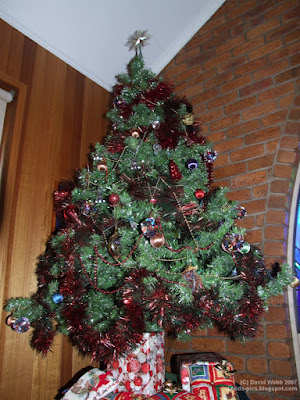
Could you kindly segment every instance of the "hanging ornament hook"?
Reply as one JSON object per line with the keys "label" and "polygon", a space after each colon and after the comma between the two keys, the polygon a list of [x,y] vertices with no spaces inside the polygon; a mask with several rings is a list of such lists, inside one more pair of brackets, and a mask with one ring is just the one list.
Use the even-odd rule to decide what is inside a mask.
{"label": "hanging ornament hook", "polygon": [[141,55],[142,53],[142,47],[146,45],[151,36],[147,32],[147,30],[137,30],[131,35],[130,35],[126,43],[126,46],[128,46],[130,51],[131,50],[135,49],[136,53],[136,55]]}

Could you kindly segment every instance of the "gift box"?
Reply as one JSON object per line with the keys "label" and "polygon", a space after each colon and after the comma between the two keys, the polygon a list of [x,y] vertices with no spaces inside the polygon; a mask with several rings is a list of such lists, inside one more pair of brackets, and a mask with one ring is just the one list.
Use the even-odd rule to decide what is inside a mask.
{"label": "gift box", "polygon": [[191,353],[178,355],[174,355],[171,364],[172,372],[178,374],[182,385],[182,389],[195,395],[204,400],[223,400],[227,399],[236,400],[237,398],[234,379],[234,369],[232,363],[231,363],[218,353],[209,353]]}
{"label": "gift box", "polygon": [[144,333],[142,341],[135,350],[131,352],[125,357],[118,359],[107,366],[107,371],[110,371],[118,383],[118,388],[116,392],[128,391],[148,397],[160,391],[163,387],[165,371],[164,356],[164,333],[161,332],[157,333]]}

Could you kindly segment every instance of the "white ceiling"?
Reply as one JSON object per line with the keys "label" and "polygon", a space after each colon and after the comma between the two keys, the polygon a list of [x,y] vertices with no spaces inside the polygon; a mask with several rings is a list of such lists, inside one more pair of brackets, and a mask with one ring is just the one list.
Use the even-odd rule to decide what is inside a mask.
{"label": "white ceiling", "polygon": [[151,37],[148,45],[144,47],[143,53],[146,64],[153,72],[159,73],[224,2],[224,0],[0,0],[0,17],[9,24],[109,91],[115,82],[115,75],[124,71],[128,62],[135,53],[124,46],[129,36],[137,30],[147,30]]}

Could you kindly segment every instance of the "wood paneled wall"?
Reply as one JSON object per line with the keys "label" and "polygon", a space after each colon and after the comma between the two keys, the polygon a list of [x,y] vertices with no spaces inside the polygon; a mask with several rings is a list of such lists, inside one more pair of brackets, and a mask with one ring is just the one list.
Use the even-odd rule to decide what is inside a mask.
{"label": "wood paneled wall", "polygon": [[[73,170],[85,166],[90,144],[100,141],[106,135],[108,122],[104,115],[109,107],[110,93],[84,76],[4,22],[0,19],[0,81],[5,89],[15,89],[17,96],[13,103],[9,104],[3,142],[1,146],[0,269],[0,304],[2,310],[6,299],[10,297],[28,296],[36,290],[36,278],[34,273],[38,255],[44,251],[46,241],[53,228],[54,220],[52,194],[60,180],[72,177]],[[3,310],[0,322],[0,400],[50,400],[54,398],[59,388],[83,367],[89,365],[89,359],[82,359],[65,338],[57,336],[52,352],[44,358],[34,352],[29,345],[30,333],[17,334],[4,324],[7,314]]]}

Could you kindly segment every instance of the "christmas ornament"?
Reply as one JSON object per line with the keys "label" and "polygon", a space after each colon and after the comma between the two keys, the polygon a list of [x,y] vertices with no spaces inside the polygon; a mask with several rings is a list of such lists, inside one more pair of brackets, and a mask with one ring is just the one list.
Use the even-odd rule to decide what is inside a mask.
{"label": "christmas ornament", "polygon": [[81,213],[86,216],[90,216],[94,215],[96,210],[94,204],[91,200],[88,200],[84,202],[82,207],[81,208]]}
{"label": "christmas ornament", "polygon": [[174,161],[172,160],[170,160],[169,167],[170,176],[172,180],[176,182],[182,179],[182,175],[178,167]]}
{"label": "christmas ornament", "polygon": [[222,243],[222,247],[224,251],[229,252],[241,251],[242,248],[244,243],[244,240],[242,235],[237,233],[230,233],[225,235]]}
{"label": "christmas ornament", "polygon": [[160,122],[159,120],[154,120],[156,121],[152,121],[151,124],[153,128],[154,129],[155,129],[159,126]]}
{"label": "christmas ornament", "polygon": [[250,244],[248,242],[244,242],[242,246],[239,251],[243,254],[245,254],[249,253],[249,252],[251,248]]}
{"label": "christmas ornament", "polygon": [[205,194],[205,192],[201,189],[197,189],[194,194],[195,194],[195,197],[200,200],[204,198]]}
{"label": "christmas ornament", "polygon": [[26,317],[22,317],[17,319],[16,319],[13,324],[12,329],[18,333],[24,333],[28,331],[30,327],[30,322],[28,318]]}
{"label": "christmas ornament", "polygon": [[140,136],[140,132],[139,128],[132,128],[130,132],[132,137],[135,138],[139,138]]}
{"label": "christmas ornament", "polygon": [[217,152],[215,151],[210,150],[206,150],[204,154],[204,160],[209,163],[211,163],[215,161],[217,157]]}
{"label": "christmas ornament", "polygon": [[132,170],[136,171],[141,169],[141,165],[139,164],[135,161],[133,161],[131,165],[131,170]]}
{"label": "christmas ornament", "polygon": [[188,126],[193,125],[194,121],[194,117],[193,114],[189,113],[185,114],[182,118],[183,123]]}
{"label": "christmas ornament", "polygon": [[300,280],[298,279],[299,278],[295,276],[293,279],[293,280],[290,284],[291,287],[294,288],[299,287],[300,285]]}
{"label": "christmas ornament", "polygon": [[244,207],[240,206],[238,206],[237,208],[236,206],[237,215],[237,219],[241,219],[245,217],[247,215],[247,211]]}
{"label": "christmas ornament", "polygon": [[162,247],[165,243],[165,238],[163,234],[161,233],[158,234],[150,238],[150,243],[152,247],[158,248]]}
{"label": "christmas ornament", "polygon": [[156,198],[151,198],[150,201],[151,204],[156,204],[157,200]]}
{"label": "christmas ornament", "polygon": [[192,170],[198,167],[198,163],[196,159],[189,159],[186,161],[186,165],[188,169]]}
{"label": "christmas ornament", "polygon": [[154,154],[156,155],[162,150],[162,146],[159,144],[154,144],[153,147]]}
{"label": "christmas ornament", "polygon": [[141,229],[145,237],[150,238],[157,235],[157,227],[158,229],[155,219],[152,217],[150,217],[146,219],[145,223],[142,223],[141,225]]}
{"label": "christmas ornament", "polygon": [[121,255],[121,237],[118,231],[116,230],[112,236],[110,238],[108,244],[108,250],[110,254],[113,258],[119,258]]}
{"label": "christmas ornament", "polygon": [[64,296],[60,293],[55,293],[52,295],[52,299],[55,304],[59,304],[63,302]]}
{"label": "christmas ornament", "polygon": [[103,172],[107,172],[108,168],[107,164],[105,160],[102,160],[98,162],[96,167],[99,171]]}
{"label": "christmas ornament", "polygon": [[115,193],[111,193],[113,194],[110,194],[109,198],[109,202],[112,206],[116,206],[119,202],[119,195]]}
{"label": "christmas ornament", "polygon": [[135,34],[130,35],[125,45],[129,47],[129,50],[135,49],[137,55],[137,52],[141,53],[141,48],[146,45],[150,37],[151,37],[147,31],[148,30],[137,30],[133,33]]}
{"label": "christmas ornament", "polygon": [[13,324],[15,323],[15,319],[11,313],[6,319],[6,325],[12,328],[13,328]]}
{"label": "christmas ornament", "polygon": [[100,189],[98,189],[97,194],[97,196],[95,202],[97,204],[101,204],[106,202],[103,198],[103,197],[102,193]]}

